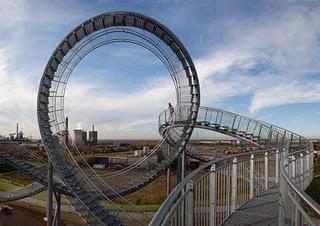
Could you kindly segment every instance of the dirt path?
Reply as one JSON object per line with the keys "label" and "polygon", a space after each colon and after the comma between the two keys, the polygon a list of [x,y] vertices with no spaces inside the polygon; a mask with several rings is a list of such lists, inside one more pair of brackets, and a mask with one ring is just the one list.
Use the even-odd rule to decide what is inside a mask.
{"label": "dirt path", "polygon": [[46,222],[43,219],[44,215],[39,212],[35,211],[22,207],[18,206],[10,205],[13,209],[12,211],[5,213],[7,212],[0,211],[0,226],[18,226],[27,225],[42,226],[46,226]]}

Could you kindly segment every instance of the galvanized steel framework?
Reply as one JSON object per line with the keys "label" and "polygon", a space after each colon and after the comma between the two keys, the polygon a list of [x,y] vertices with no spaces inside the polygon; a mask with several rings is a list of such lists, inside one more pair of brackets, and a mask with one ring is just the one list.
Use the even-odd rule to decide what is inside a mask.
{"label": "galvanized steel framework", "polygon": [[[129,12],[113,12],[100,15],[86,21],[69,33],[56,49],[49,60],[40,83],[38,98],[38,115],[39,127],[45,146],[48,155],[55,168],[58,170],[64,181],[71,189],[79,202],[75,207],[81,214],[80,209],[85,209],[82,215],[89,224],[118,224],[118,220],[96,201],[103,198],[113,205],[121,212],[122,208],[114,204],[103,190],[107,187],[116,197],[123,193],[121,189],[112,187],[88,165],[79,151],[74,147],[67,146],[61,138],[64,129],[64,97],[69,78],[77,64],[88,54],[95,49],[108,44],[120,42],[132,43],[146,48],[158,57],[167,69],[173,80],[176,91],[177,106],[185,106],[188,111],[180,115],[186,122],[183,127],[170,129],[159,145],[164,144],[165,138],[170,139],[174,151],[167,156],[162,164],[157,165],[152,173],[144,175],[132,188],[125,184],[121,184],[128,187],[126,191],[131,191],[149,183],[170,165],[185,146],[192,132],[200,102],[200,92],[198,79],[194,65],[186,49],[176,36],[166,27],[153,19],[140,14]],[[132,167],[128,172],[132,173],[136,169]],[[90,216],[84,216],[88,211]],[[77,190],[80,185],[83,189]]]}
{"label": "galvanized steel framework", "polygon": [[[279,199],[280,206],[275,204],[274,208],[279,208],[279,212],[276,217],[264,223],[270,225],[318,225],[320,216],[320,206],[303,191],[311,182],[313,178],[313,148],[311,143],[303,137],[280,127],[229,112],[214,108],[200,107],[195,127],[215,131],[239,138],[245,139],[260,147],[260,150],[236,155],[227,156],[208,162],[192,172],[177,186],[165,201],[150,224],[150,226],[167,225],[198,225],[205,226],[246,224],[243,214],[237,215],[237,210],[253,199],[269,190],[280,186]],[[165,131],[168,125],[164,111],[160,119],[159,127],[161,131]],[[261,225],[263,218],[259,219],[260,214],[253,215]],[[177,121],[176,126],[183,125],[183,121]]]}
{"label": "galvanized steel framework", "polygon": [[[156,215],[150,225],[219,225],[227,222],[238,208],[270,188],[280,185],[279,225],[317,225],[316,216],[320,217],[320,206],[305,194],[304,190],[310,183],[313,177],[313,149],[309,142],[301,136],[276,126],[218,109],[201,107],[199,112],[200,97],[199,84],[195,68],[187,51],[177,37],[159,22],[140,14],[129,12],[113,12],[100,15],[86,21],[70,32],[53,53],[47,65],[41,80],[38,97],[38,112],[39,126],[49,158],[59,172],[67,187],[52,180],[52,167],[49,167],[49,177],[48,181],[8,154],[1,154],[1,158],[14,164],[21,170],[28,173],[43,185],[37,183],[11,194],[1,194],[2,200],[13,200],[37,193],[49,183],[49,193],[54,193],[58,202],[54,223],[59,226],[60,216],[60,191],[71,192],[69,201],[89,225],[122,225],[118,219],[96,201],[103,199],[114,205],[110,197],[118,197],[136,190],[153,180],[171,164],[185,147],[194,127],[211,130],[246,140],[260,147],[259,151],[220,158],[205,164],[186,177],[169,196]],[[166,154],[166,159],[154,172],[147,175],[148,180],[142,180],[134,186],[128,186],[121,190],[112,188],[86,164],[81,154],[75,149],[69,147],[58,139],[64,129],[64,96],[68,79],[76,65],[88,54],[95,49],[105,45],[120,42],[126,42],[144,47],[157,56],[167,69],[173,80],[177,96],[174,121],[167,109],[159,115],[159,131],[175,151]],[[48,211],[49,225],[51,225],[51,196],[49,196]],[[135,170],[135,165],[115,175],[118,176]],[[32,153],[22,149],[26,154],[36,158]],[[81,161],[87,173],[76,162]],[[105,175],[110,180],[114,175]]]}

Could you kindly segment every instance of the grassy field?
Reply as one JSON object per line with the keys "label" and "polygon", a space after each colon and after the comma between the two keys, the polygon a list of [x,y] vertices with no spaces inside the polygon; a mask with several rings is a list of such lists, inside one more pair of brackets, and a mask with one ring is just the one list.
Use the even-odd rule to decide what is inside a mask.
{"label": "grassy field", "polygon": [[320,171],[320,164],[315,164],[314,167],[314,178],[310,185],[309,186],[306,190],[306,193],[311,196],[314,200],[320,204]]}
{"label": "grassy field", "polygon": [[19,188],[19,186],[15,184],[11,183],[11,182],[4,179],[0,179],[0,191],[9,191],[14,189]]}
{"label": "grassy field", "polygon": [[[157,211],[161,204],[166,198],[166,176],[162,175],[157,179],[138,191],[126,196],[125,198],[135,205],[140,209],[145,210],[143,211],[150,212]],[[12,182],[5,179],[0,179],[0,191],[8,191],[22,187],[17,184],[12,183]],[[138,209],[121,199],[115,199],[114,202],[123,209],[129,212],[134,212]],[[48,192],[44,191],[32,197],[44,201],[47,199],[47,193]],[[106,202],[102,202],[102,206],[103,205],[107,207],[111,210],[116,210],[117,208]],[[172,174],[171,187],[172,189],[176,182],[176,178],[174,174]],[[61,201],[63,205],[64,204],[68,204],[67,200],[63,196]]]}

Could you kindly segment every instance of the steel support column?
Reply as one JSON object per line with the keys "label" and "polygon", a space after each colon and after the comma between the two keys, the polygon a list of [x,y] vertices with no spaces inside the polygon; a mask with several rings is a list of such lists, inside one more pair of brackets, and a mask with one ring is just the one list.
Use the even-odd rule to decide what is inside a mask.
{"label": "steel support column", "polygon": [[52,226],[52,203],[53,185],[53,169],[52,164],[49,158],[48,165],[48,184],[47,188],[48,192],[47,201],[47,226]]}

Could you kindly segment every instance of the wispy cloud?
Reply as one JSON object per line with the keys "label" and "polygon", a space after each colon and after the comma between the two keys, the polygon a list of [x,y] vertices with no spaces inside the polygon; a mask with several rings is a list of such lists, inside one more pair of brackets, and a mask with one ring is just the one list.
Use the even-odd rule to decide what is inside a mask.
{"label": "wispy cloud", "polygon": [[252,99],[249,109],[254,112],[260,109],[274,106],[298,103],[310,103],[319,102],[319,94],[315,89],[319,88],[320,82],[318,79],[310,79],[310,77],[319,74],[320,69],[319,64],[320,50],[319,39],[320,31],[319,20],[320,15],[318,6],[314,8],[293,5],[282,10],[277,10],[272,14],[258,16],[253,20],[233,20],[229,26],[230,30],[225,34],[228,41],[218,48],[216,45],[213,49],[214,54],[208,54],[204,57],[199,59],[196,64],[198,69],[202,87],[202,97],[208,102],[215,103],[231,97],[245,95]]}
{"label": "wispy cloud", "polygon": [[263,107],[268,107],[277,106],[285,104],[298,103],[313,103],[320,102],[320,83],[315,84],[310,82],[311,83],[301,83],[293,82],[288,84],[282,84],[273,87],[266,90],[257,91],[253,97],[250,107],[250,111],[253,112]]}

